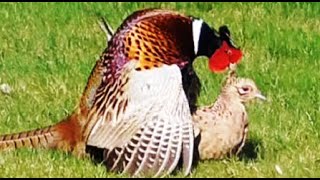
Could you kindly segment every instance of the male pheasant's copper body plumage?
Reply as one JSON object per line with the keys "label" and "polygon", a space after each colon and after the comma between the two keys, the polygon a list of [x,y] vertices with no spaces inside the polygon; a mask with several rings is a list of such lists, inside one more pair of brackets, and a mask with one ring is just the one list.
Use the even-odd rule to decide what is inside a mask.
{"label": "male pheasant's copper body plumage", "polygon": [[171,173],[177,167],[178,161],[182,160],[184,173],[189,174],[191,169],[193,150],[193,130],[191,114],[195,111],[200,88],[200,82],[193,69],[192,63],[196,56],[204,55],[210,57],[221,45],[223,40],[229,42],[230,30],[219,32],[223,38],[220,38],[218,33],[201,20],[197,20],[173,11],[157,9],[148,9],[135,12],[126,19],[108,42],[108,46],[94,66],[85,89],[76,110],[61,122],[43,129],[12,135],[1,136],[0,149],[6,149],[24,147],[39,147],[61,149],[81,156],[85,154],[87,146],[102,149],[104,163],[110,171],[124,172],[135,176],[144,175],[159,176]]}
{"label": "male pheasant's copper body plumage", "polygon": [[[138,12],[127,18],[112,38],[106,51],[102,56],[103,67],[101,71],[103,75],[100,86],[96,89],[95,98],[88,116],[90,120],[85,126],[83,134],[88,145],[105,148],[104,159],[107,165],[111,170],[122,171],[135,175],[148,173],[158,175],[169,173],[174,170],[178,162],[180,155],[182,155],[186,174],[190,172],[193,150],[193,133],[190,110],[183,90],[181,73],[178,67],[183,68],[194,56],[192,39],[187,43],[184,36],[192,36],[190,19],[173,12],[161,10],[151,10]],[[186,34],[178,33],[171,28],[174,24],[178,28],[184,29]],[[182,42],[190,45],[179,46]]]}
{"label": "male pheasant's copper body plumage", "polygon": [[221,92],[217,99],[212,105],[205,107],[200,107],[193,115],[193,120],[196,130],[196,136],[200,136],[198,148],[199,155],[201,160],[210,159],[219,159],[227,157],[227,156],[236,155],[242,150],[248,135],[248,116],[244,104],[245,103],[255,98],[260,98],[264,99],[253,80],[249,79],[235,77],[235,72],[232,72],[221,89]]}

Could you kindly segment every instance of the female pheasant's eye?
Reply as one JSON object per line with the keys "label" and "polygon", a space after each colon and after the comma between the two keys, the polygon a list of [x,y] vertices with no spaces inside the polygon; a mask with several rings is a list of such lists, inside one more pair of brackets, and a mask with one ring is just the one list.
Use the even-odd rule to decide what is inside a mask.
{"label": "female pheasant's eye", "polygon": [[239,88],[239,90],[238,90],[241,95],[246,94],[247,94],[251,91],[251,87],[249,86],[246,86]]}
{"label": "female pheasant's eye", "polygon": [[243,87],[243,89],[242,87],[243,91],[247,92],[251,89],[248,87]]}

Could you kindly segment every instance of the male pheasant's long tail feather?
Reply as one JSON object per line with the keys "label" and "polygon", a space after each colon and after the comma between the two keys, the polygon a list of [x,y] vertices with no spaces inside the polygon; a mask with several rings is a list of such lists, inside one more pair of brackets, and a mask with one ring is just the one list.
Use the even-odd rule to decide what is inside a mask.
{"label": "male pheasant's long tail feather", "polygon": [[47,127],[18,133],[2,135],[0,137],[0,150],[9,150],[21,148],[38,148],[53,149],[57,149],[69,152],[73,152],[81,140],[80,129],[81,129],[77,119],[79,117],[75,114],[71,114],[73,115],[69,116],[64,120],[54,125],[47,126]]}
{"label": "male pheasant's long tail feather", "polygon": [[23,147],[30,148],[37,148],[42,147],[49,148],[50,146],[54,146],[54,134],[55,134],[52,130],[55,128],[52,126],[47,126],[49,127],[29,131],[12,134],[1,135],[0,138],[0,150],[5,150],[23,148]]}

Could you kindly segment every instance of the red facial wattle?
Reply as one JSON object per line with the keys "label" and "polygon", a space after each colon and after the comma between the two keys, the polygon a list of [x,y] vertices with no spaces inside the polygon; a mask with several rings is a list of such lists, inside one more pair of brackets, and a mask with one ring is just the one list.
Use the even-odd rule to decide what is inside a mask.
{"label": "red facial wattle", "polygon": [[231,47],[224,41],[223,40],[222,46],[218,49],[215,52],[211,57],[209,60],[209,67],[211,71],[217,73],[221,73],[228,69],[229,66],[232,62],[232,64],[236,64],[240,62],[242,55],[242,54],[241,50]]}

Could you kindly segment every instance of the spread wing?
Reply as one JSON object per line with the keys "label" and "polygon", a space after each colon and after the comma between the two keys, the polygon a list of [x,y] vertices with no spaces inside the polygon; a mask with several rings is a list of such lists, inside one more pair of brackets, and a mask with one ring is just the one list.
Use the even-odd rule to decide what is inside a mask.
{"label": "spread wing", "polygon": [[[185,174],[189,174],[191,168],[193,152],[193,129],[191,116],[187,99],[183,90],[181,73],[179,68],[175,65],[164,65],[160,68],[155,68],[143,71],[135,71],[136,61],[129,61],[125,66],[122,74],[114,84],[113,92],[119,91],[122,96],[115,97],[113,102],[110,100],[106,100],[102,107],[97,108],[97,112],[92,114],[91,118],[95,119],[91,129],[90,128],[87,144],[93,146],[105,149],[104,158],[106,165],[113,171],[121,171],[135,176],[144,175],[159,176],[171,173],[176,167],[182,155]],[[123,86],[121,83],[126,82]]]}

